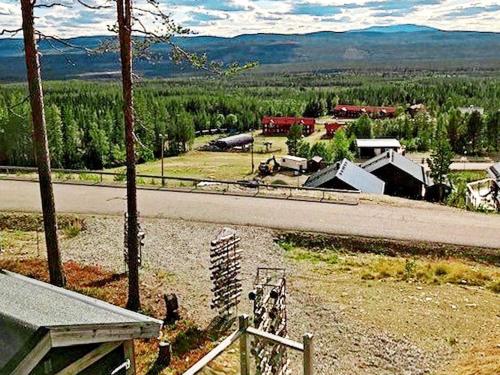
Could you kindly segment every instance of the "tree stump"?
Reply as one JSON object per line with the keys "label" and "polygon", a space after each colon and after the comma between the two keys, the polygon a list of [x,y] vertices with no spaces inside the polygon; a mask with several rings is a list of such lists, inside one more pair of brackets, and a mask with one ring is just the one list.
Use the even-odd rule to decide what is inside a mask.
{"label": "tree stump", "polygon": [[170,343],[166,342],[160,342],[159,345],[158,357],[156,363],[158,366],[165,367],[169,366],[171,361],[171,347]]}
{"label": "tree stump", "polygon": [[173,324],[179,320],[180,319],[179,310],[178,312],[179,307],[178,300],[176,294],[172,293],[168,294],[164,294],[164,298],[166,307],[166,317],[165,315],[164,323],[168,325]]}

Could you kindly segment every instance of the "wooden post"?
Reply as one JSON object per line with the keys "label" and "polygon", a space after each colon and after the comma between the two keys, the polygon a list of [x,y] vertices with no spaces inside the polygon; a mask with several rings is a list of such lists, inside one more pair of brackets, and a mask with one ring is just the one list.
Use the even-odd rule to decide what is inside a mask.
{"label": "wooden post", "polygon": [[240,338],[240,344],[239,342],[240,350],[240,375],[250,375],[250,350],[249,352],[250,344],[250,336],[246,331],[249,326],[249,318],[247,315],[239,316],[239,328],[243,333]]}
{"label": "wooden post", "polygon": [[128,340],[123,343],[125,358],[125,359],[130,361],[130,366],[126,373],[126,375],[135,375],[136,373],[135,353],[134,342],[133,340]]}
{"label": "wooden post", "polygon": [[303,354],[304,358],[303,359],[303,363],[304,375],[313,375],[313,336],[310,334],[305,334],[303,337],[303,342],[304,350]]}

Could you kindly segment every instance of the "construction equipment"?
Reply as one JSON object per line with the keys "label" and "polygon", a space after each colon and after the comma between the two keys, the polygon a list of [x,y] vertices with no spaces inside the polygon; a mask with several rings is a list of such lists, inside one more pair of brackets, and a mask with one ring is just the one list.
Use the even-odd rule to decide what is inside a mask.
{"label": "construction equipment", "polygon": [[265,161],[261,161],[259,165],[259,173],[261,176],[265,176],[272,175],[276,173],[280,170],[281,166],[277,161],[275,156],[274,155]]}

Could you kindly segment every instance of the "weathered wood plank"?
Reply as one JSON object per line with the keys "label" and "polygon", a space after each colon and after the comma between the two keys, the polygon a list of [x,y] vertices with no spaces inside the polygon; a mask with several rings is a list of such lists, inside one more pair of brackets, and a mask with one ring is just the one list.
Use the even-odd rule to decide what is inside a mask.
{"label": "weathered wood plank", "polygon": [[113,342],[105,343],[93,350],[69,365],[65,368],[57,373],[56,375],[74,375],[79,373],[98,361],[117,348],[124,343],[120,341],[118,342]]}
{"label": "weathered wood plank", "polygon": [[38,364],[43,358],[51,349],[51,336],[47,333],[38,343],[33,350],[29,353],[25,357],[11,374],[12,375],[22,375],[29,374]]}

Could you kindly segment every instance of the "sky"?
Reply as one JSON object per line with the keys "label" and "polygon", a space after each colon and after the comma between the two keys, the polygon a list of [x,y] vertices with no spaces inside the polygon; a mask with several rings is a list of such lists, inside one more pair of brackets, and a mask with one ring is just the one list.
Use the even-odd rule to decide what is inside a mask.
{"label": "sky", "polygon": [[[232,36],[249,33],[305,33],[319,31],[342,31],[377,26],[400,24],[413,24],[424,25],[447,30],[500,31],[500,0],[494,0],[318,0],[158,0],[163,10],[171,15],[179,25],[187,27],[197,34],[201,35]],[[71,0],[55,0],[69,5],[68,7],[36,8],[36,26],[44,33],[65,37],[109,34],[108,26],[113,24],[115,19],[114,8],[95,10],[85,8]],[[17,29],[20,25],[20,11],[19,0],[0,0],[0,29]],[[151,18],[145,17],[143,22],[149,30],[157,27]],[[90,4],[112,4],[107,0],[83,0]],[[135,6],[148,8],[147,0],[135,0]],[[37,0],[39,4],[48,4],[52,0]]]}

